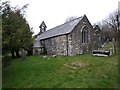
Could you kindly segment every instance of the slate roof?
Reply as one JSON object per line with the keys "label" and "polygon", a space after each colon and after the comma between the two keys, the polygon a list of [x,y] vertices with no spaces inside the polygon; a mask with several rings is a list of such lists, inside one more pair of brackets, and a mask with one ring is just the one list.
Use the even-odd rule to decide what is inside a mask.
{"label": "slate roof", "polygon": [[37,40],[41,40],[45,39],[56,36],[70,33],[79,22],[83,17],[79,17],[79,18],[73,20],[69,22],[63,24],[55,27],[44,32],[39,36],[35,39]]}

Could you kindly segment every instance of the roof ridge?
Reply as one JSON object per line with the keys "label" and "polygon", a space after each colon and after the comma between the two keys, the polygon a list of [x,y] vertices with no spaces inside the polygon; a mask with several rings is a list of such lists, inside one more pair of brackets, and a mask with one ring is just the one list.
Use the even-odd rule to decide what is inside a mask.
{"label": "roof ridge", "polygon": [[44,32],[36,38],[40,40],[47,38],[48,38],[59,35],[70,33],[73,29],[80,21],[82,19],[83,19],[84,16],[82,16],[77,18],[76,18],[70,21],[57,26],[48,30]]}
{"label": "roof ridge", "polygon": [[[55,28],[63,25],[71,22],[78,19],[84,17],[82,16],[77,18],[76,18],[68,22],[66,22],[60,25],[58,25],[50,29],[49,29],[46,31],[45,32],[49,31]],[[44,33],[44,32],[43,31],[43,33]]]}
{"label": "roof ridge", "polygon": [[78,19],[84,17],[82,16],[80,17],[78,17],[74,19],[69,21],[70,22],[65,22],[64,24],[71,22]]}

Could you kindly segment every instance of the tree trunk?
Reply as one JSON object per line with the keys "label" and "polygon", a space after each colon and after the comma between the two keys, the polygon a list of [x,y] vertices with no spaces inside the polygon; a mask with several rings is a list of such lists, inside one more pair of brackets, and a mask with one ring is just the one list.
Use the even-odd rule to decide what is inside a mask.
{"label": "tree trunk", "polygon": [[12,58],[15,58],[15,55],[13,50],[12,52],[11,50]]}
{"label": "tree trunk", "polygon": [[16,52],[16,57],[19,58],[20,56],[20,55],[18,50],[14,51]]}

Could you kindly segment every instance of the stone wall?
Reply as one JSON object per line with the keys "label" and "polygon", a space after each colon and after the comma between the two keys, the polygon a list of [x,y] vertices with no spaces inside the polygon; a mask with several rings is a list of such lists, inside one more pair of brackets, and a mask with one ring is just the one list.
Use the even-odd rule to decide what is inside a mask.
{"label": "stone wall", "polygon": [[62,36],[53,37],[45,40],[45,47],[47,51],[47,54],[50,55],[67,55],[67,38],[66,37],[68,36],[64,35],[60,35]]}
{"label": "stone wall", "polygon": [[[81,54],[85,53],[92,52],[93,48],[93,42],[95,37],[94,34],[94,30],[92,26],[88,20],[87,17],[84,17],[78,24],[70,34],[58,36],[50,38],[44,40],[45,42],[45,47],[47,51],[47,54],[50,55],[68,55],[72,56],[74,55]],[[84,25],[85,27],[85,24],[88,28],[88,41],[89,39],[88,43],[82,43],[82,34],[81,30]]]}
{"label": "stone wall", "polygon": [[[89,40],[88,44],[84,44],[84,42],[82,45],[83,50],[86,45],[86,47],[87,50],[85,50],[86,51],[89,53],[91,53],[93,50],[94,45],[93,47],[95,35],[93,34],[95,33],[93,27],[89,21],[87,17],[84,17],[82,21],[87,27],[88,27],[88,32],[89,30],[88,34],[89,32],[89,37],[88,35]],[[85,53],[87,52],[84,52],[84,50],[82,51]],[[86,23],[84,23],[84,22],[85,22]],[[82,42],[81,41],[81,43],[82,43]]]}
{"label": "stone wall", "polygon": [[95,33],[94,44],[94,50],[97,50],[102,47],[102,33],[99,27],[97,25],[94,29]]}
{"label": "stone wall", "polygon": [[33,53],[34,55],[38,55],[43,53],[43,48],[38,47],[34,47],[33,49]]}
{"label": "stone wall", "polygon": [[[75,55],[79,54],[92,52],[93,48],[94,33],[93,27],[92,26],[89,22],[87,18],[83,18],[79,23],[69,35],[68,33],[68,55],[71,55],[69,56],[74,55]],[[82,36],[81,29],[85,24],[88,28],[88,38],[89,42],[87,43],[82,43]]]}

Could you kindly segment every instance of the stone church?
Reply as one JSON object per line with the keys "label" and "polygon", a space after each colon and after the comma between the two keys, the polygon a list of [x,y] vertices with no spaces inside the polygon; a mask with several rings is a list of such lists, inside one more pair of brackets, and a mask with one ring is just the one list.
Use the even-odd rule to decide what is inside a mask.
{"label": "stone church", "polygon": [[79,54],[92,53],[93,50],[96,49],[100,48],[102,44],[101,41],[101,35],[100,28],[97,26],[93,27],[89,21],[86,15],[85,15],[65,23],[61,25],[55,27],[49,30],[46,30],[47,26],[46,27],[44,20],[39,27],[40,27],[40,31],[35,39],[33,49],[33,53],[36,54],[41,54],[56,55],[67,55],[71,56]]}

